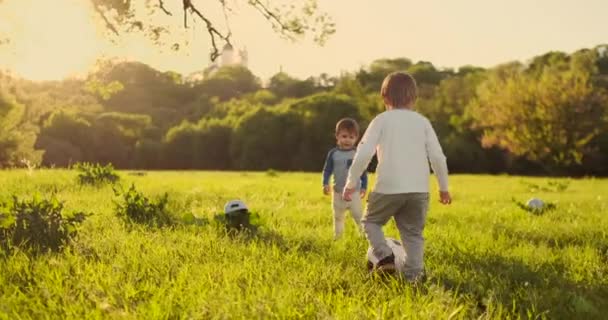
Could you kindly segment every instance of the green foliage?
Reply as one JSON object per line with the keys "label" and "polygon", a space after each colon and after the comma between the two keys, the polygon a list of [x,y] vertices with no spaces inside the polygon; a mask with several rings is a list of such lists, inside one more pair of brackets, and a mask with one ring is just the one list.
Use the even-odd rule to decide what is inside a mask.
{"label": "green foliage", "polygon": [[272,168],[280,170],[321,170],[324,155],[335,143],[334,127],[338,120],[345,117],[360,119],[359,108],[355,100],[345,95],[327,92],[295,100],[285,101],[283,105],[275,107],[258,107],[249,111],[241,116],[233,132],[231,143],[231,156],[235,168],[243,169],[264,170]]}
{"label": "green foliage", "polygon": [[107,84],[95,79],[91,79],[86,83],[85,87],[88,92],[98,95],[102,100],[107,100],[117,93],[124,89],[124,87],[121,83],[117,81],[113,81],[108,83]]}
{"label": "green foliage", "polygon": [[93,142],[92,127],[90,122],[78,115],[72,112],[62,111],[58,111],[51,114],[42,126],[36,142],[36,147],[43,149],[45,152],[42,159],[42,163],[49,166],[68,166],[75,162],[86,161],[93,158],[94,146]]}
{"label": "green foliage", "polygon": [[[164,73],[154,69],[145,64],[137,62],[125,62],[101,61],[98,66],[98,70],[87,79],[89,83],[114,84],[111,94],[106,94],[108,98],[101,101],[107,111],[113,111],[125,113],[136,113],[150,116],[156,125],[179,122],[177,111],[188,104],[195,97],[193,89],[183,85],[181,80],[176,78],[174,73]],[[118,91],[118,83],[122,87]]]}
{"label": "green foliage", "polygon": [[151,116],[113,112],[107,112],[92,116],[64,111],[58,111],[53,113],[45,123],[38,137],[36,146],[47,150],[43,157],[43,164],[48,165],[68,166],[75,162],[89,161],[93,162],[112,163],[118,166],[125,167],[130,165],[134,157],[135,147],[139,139],[144,137],[151,129]]}
{"label": "green foliage", "polygon": [[356,76],[357,80],[367,89],[375,92],[379,92],[383,80],[389,73],[401,71],[407,71],[412,65],[412,60],[405,58],[398,58],[396,59],[379,59],[372,62],[368,68],[361,69]]}
{"label": "green foliage", "polygon": [[206,217],[197,217],[195,216],[191,213],[187,213],[182,216],[181,222],[186,225],[194,225],[201,226],[206,225],[210,222],[209,221]]}
{"label": "green foliage", "polygon": [[[448,161],[448,166],[451,172],[495,172],[502,165],[495,149],[483,149],[479,142],[482,133],[470,128],[473,121],[466,111],[467,106],[476,98],[476,88],[483,79],[484,75],[483,70],[469,70],[465,68],[456,75],[442,80],[434,91],[432,97],[420,98],[415,108],[429,119],[438,135],[443,149]],[[470,165],[475,162],[475,166]]]}
{"label": "green foliage", "polygon": [[305,80],[301,80],[293,78],[284,72],[280,72],[272,76],[269,81],[268,89],[278,97],[283,98],[289,97],[300,98],[311,95],[317,92],[318,90],[313,78],[309,78]]}
{"label": "green foliage", "polygon": [[256,91],[252,96],[251,99],[252,103],[257,104],[269,105],[273,105],[279,102],[279,97],[276,96],[272,91],[264,89]]}
{"label": "green foliage", "polygon": [[109,113],[102,113],[95,118],[92,132],[93,138],[93,145],[96,147],[94,155],[94,160],[98,162],[107,163],[112,163],[117,166],[124,167],[132,166],[133,156],[138,139],[142,138],[144,134],[151,124],[150,116],[146,115],[137,115],[114,112]]}
{"label": "green foliage", "polygon": [[266,171],[266,175],[269,177],[277,177],[279,175],[277,171],[273,169],[269,169]]}
{"label": "green foliage", "polygon": [[194,90],[206,93],[207,95],[217,97],[222,101],[228,100],[234,98],[253,92],[257,91],[260,87],[259,81],[251,71],[244,67],[240,66],[226,66],[221,68],[209,77],[205,79],[199,84],[194,87]]}
{"label": "green foliage", "polygon": [[84,162],[82,163],[76,163],[73,168],[77,170],[78,174],[77,179],[80,184],[95,185],[99,186],[103,184],[110,183],[112,184],[117,182],[121,177],[115,172],[114,168],[111,163],[104,166],[97,163],[90,163]]}
{"label": "green foliage", "polygon": [[0,167],[13,167],[29,163],[52,167],[68,167],[77,162],[110,163],[121,169],[266,169],[315,171],[320,169],[323,156],[334,143],[333,128],[339,117],[351,117],[359,120],[362,135],[371,118],[386,110],[378,93],[382,81],[389,72],[407,71],[413,74],[420,86],[416,110],[430,119],[437,132],[452,172],[475,172],[572,175],[607,175],[608,154],[608,49],[603,45],[571,53],[551,52],[533,58],[526,64],[514,63],[487,69],[464,65],[456,71],[438,68],[426,61],[414,62],[406,58],[376,60],[355,73],[332,77],[325,74],[300,80],[283,72],[274,75],[263,90],[260,81],[246,68],[234,66],[211,70],[200,80],[186,80],[174,72],[160,72],[142,63],[132,62],[100,61],[96,71],[86,79],[36,83],[0,73],[3,86],[0,102]]}
{"label": "green foliage", "polygon": [[[164,146],[163,143],[154,139],[149,139],[145,138],[136,142],[134,153],[134,164],[135,168],[139,168],[156,169],[166,167],[168,166],[162,162],[163,156],[163,150]],[[166,158],[170,158],[168,154]]]}
{"label": "green foliage", "polygon": [[525,181],[521,181],[522,185],[526,186],[529,192],[563,192],[567,190],[571,182],[567,180],[563,181],[555,180],[548,180],[545,185],[533,183]]}
{"label": "green foliage", "polygon": [[15,248],[22,248],[37,253],[41,253],[49,251],[58,251],[64,248],[77,233],[77,226],[85,220],[87,214],[80,212],[69,214],[64,213],[64,203],[59,201],[55,198],[43,199],[36,195],[30,200],[21,200],[14,195],[10,201],[0,202],[0,247],[9,253]]}
{"label": "green foliage", "polygon": [[232,129],[226,121],[215,119],[203,119],[197,124],[184,122],[178,126],[171,128],[168,132],[164,140],[165,166],[176,169],[227,169],[231,167],[231,163],[230,148],[232,136]]}
{"label": "green foliage", "polygon": [[[287,106],[288,112],[293,113],[294,122],[300,122],[300,126],[288,126],[284,131],[283,135],[297,135],[288,139],[292,150],[294,141],[298,142],[297,152],[293,153],[292,163],[291,167],[275,166],[274,169],[321,170],[324,158],[328,150],[335,145],[335,124],[341,119],[347,117],[352,118],[360,122],[362,118],[359,107],[356,100],[346,95],[331,93],[321,93],[294,101]],[[287,126],[289,122],[285,121]]]}
{"label": "green foliage", "polygon": [[168,226],[174,224],[174,219],[167,209],[168,201],[168,193],[165,193],[155,200],[151,200],[142,193],[136,190],[135,186],[133,183],[127,191],[118,188],[114,188],[114,194],[121,199],[115,202],[115,211],[117,216],[129,223],[133,223],[145,225],[151,227],[159,227]]}
{"label": "green foliage", "polygon": [[333,90],[334,93],[351,97],[357,103],[360,115],[366,122],[359,125],[364,128],[364,124],[369,122],[377,115],[385,110],[385,107],[381,98],[377,91],[371,93],[365,90],[362,83],[353,77],[345,76],[337,83]]}
{"label": "green foliage", "polygon": [[167,133],[165,140],[165,152],[166,156],[165,163],[169,164],[169,168],[183,169],[192,168],[195,163],[196,163],[198,150],[197,145],[199,133],[195,124],[184,122],[178,126],[171,128]]}
{"label": "green foliage", "polygon": [[[579,54],[565,62],[560,59],[551,65],[534,64],[534,68],[541,70],[529,73],[518,64],[505,65],[492,71],[486,80],[479,87],[477,101],[471,105],[470,113],[474,119],[476,127],[483,129],[483,146],[499,146],[507,149],[513,153],[544,164],[548,171],[555,171],[555,167],[579,164],[590,151],[590,142],[601,133],[608,131],[608,123],[604,120],[608,111],[608,100],[605,93],[605,89],[594,87],[592,79],[596,71],[592,63],[594,59],[592,54]],[[546,63],[556,60],[550,57]]]}
{"label": "green foliage", "polygon": [[[280,168],[282,169],[291,168],[295,155],[290,149],[294,147],[294,143],[302,134],[302,120],[293,112],[275,109],[259,108],[243,116],[239,124],[234,130],[231,147],[231,157],[236,168],[250,170],[265,170],[271,168]],[[281,155],[270,157],[268,155]],[[259,129],[264,127],[264,131]]]}
{"label": "green foliage", "polygon": [[425,61],[419,61],[406,70],[415,78],[418,85],[422,87],[426,85],[438,85],[442,79],[446,76],[446,73],[436,69],[432,63]]}
{"label": "green foliage", "polygon": [[23,161],[28,161],[36,164],[40,162],[41,152],[34,150],[35,134],[35,127],[26,122],[26,107],[18,102],[10,95],[0,89],[0,168],[4,167],[17,166]]}
{"label": "green foliage", "polygon": [[118,112],[110,112],[106,113],[103,113],[97,116],[95,120],[95,125],[107,128],[112,127],[121,132],[123,136],[135,139],[143,135],[145,129],[147,129],[151,124],[151,118],[147,115],[122,113]]}

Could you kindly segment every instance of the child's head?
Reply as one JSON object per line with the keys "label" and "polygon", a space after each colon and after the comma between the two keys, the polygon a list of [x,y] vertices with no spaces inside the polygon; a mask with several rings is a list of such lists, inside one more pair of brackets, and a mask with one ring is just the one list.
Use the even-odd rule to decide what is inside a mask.
{"label": "child's head", "polygon": [[357,123],[354,119],[348,118],[342,118],[336,125],[335,134],[337,142],[338,147],[344,149],[348,149],[354,147],[358,139],[359,135],[359,127]]}
{"label": "child's head", "polygon": [[381,95],[387,108],[388,109],[399,108],[412,109],[417,98],[417,87],[415,79],[407,73],[401,72],[395,72],[388,75],[384,80],[381,89]]}

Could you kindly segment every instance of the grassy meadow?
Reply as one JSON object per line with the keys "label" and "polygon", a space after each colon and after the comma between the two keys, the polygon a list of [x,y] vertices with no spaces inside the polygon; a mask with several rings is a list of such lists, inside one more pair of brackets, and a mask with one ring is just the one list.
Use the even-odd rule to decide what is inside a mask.
{"label": "grassy meadow", "polygon": [[[352,220],[347,220],[347,232],[341,241],[333,241],[330,198],[321,193],[320,174],[269,172],[147,172],[137,175],[127,171],[120,172],[120,184],[128,187],[132,183],[147,196],[155,197],[168,192],[170,213],[180,218],[190,213],[210,223],[180,223],[172,227],[156,228],[128,224],[115,215],[115,196],[111,186],[94,187],[78,185],[75,171],[63,170],[0,170],[0,199],[29,198],[35,193],[65,201],[66,211],[85,211],[91,214],[80,227],[78,235],[63,252],[34,255],[19,251],[0,255],[0,319],[403,319],[487,319],[528,318],[599,319],[608,316],[608,179],[556,179],[523,177],[456,175],[451,177],[452,206],[440,206],[433,188],[426,230],[426,266],[429,278],[422,286],[413,287],[396,279],[384,280],[369,277],[365,265],[366,240],[356,233]],[[213,222],[213,216],[222,211],[225,201],[240,197],[261,217],[260,228],[255,236],[231,236]],[[524,202],[534,196],[555,204],[556,208],[541,215],[534,215],[519,208],[513,199]],[[386,229],[388,236],[399,237],[392,222]]]}

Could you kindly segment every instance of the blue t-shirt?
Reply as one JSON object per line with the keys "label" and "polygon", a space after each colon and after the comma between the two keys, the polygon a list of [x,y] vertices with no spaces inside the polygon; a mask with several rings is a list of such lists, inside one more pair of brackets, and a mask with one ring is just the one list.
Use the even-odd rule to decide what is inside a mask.
{"label": "blue t-shirt", "polygon": [[[338,148],[333,148],[328,152],[323,171],[323,185],[329,185],[331,175],[333,174],[334,178],[334,192],[342,192],[348,176],[348,171],[352,163],[356,150],[356,149],[343,150]],[[367,175],[365,171],[361,177],[361,181],[357,186],[356,190],[367,189]]]}

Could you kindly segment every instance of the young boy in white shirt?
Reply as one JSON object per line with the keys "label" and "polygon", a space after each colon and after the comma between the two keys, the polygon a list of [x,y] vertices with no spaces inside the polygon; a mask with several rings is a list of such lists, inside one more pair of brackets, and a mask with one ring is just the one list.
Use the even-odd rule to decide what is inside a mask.
{"label": "young boy in white shirt", "polygon": [[429,120],[413,110],[417,96],[417,88],[414,78],[406,73],[392,73],[386,77],[382,85],[381,92],[387,110],[375,117],[368,127],[359,145],[348,175],[342,196],[347,202],[351,199],[361,174],[366,168],[374,152],[378,157],[377,179],[373,192],[369,194],[367,210],[361,222],[373,252],[378,261],[374,270],[381,272],[395,272],[395,256],[386,242],[382,228],[390,218],[394,217],[406,254],[404,276],[411,281],[417,281],[423,276],[424,270],[423,256],[424,246],[423,232],[429,203],[429,178],[430,174],[429,161],[439,183],[439,197],[442,204],[451,204],[451,198],[448,188],[448,172],[446,160],[435,132]]}

